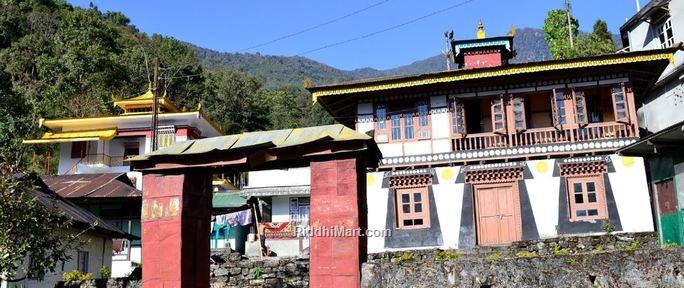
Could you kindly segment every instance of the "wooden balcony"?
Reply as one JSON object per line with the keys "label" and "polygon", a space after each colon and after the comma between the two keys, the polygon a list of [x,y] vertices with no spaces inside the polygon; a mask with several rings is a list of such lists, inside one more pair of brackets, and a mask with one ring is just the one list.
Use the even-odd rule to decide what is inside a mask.
{"label": "wooden balcony", "polygon": [[605,140],[638,137],[638,132],[634,125],[612,122],[606,122],[602,123],[593,123],[582,127],[566,128],[559,129],[552,127],[530,129],[512,134],[483,133],[471,134],[461,137],[454,138],[454,151],[473,151],[500,148],[507,148],[533,146],[548,144],[571,143],[600,140]]}

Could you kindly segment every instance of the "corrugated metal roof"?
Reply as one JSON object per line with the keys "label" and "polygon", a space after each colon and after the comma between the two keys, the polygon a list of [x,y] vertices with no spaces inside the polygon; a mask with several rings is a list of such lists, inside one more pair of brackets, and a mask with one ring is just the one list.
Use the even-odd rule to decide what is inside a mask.
{"label": "corrugated metal roof", "polygon": [[63,213],[63,216],[75,222],[72,224],[75,228],[88,229],[92,229],[94,232],[114,238],[121,238],[136,239],[137,237],[124,232],[88,211],[75,205],[50,189],[40,178],[36,177],[34,178],[38,185],[37,189],[33,190],[33,193],[39,203],[48,209],[58,212]]}
{"label": "corrugated metal roof", "polygon": [[244,196],[252,196],[257,197],[276,196],[299,195],[310,195],[310,185],[299,185],[297,186],[284,186],[262,187],[256,187],[244,188],[240,190],[240,194]]}
{"label": "corrugated metal roof", "polygon": [[252,132],[194,140],[178,142],[171,146],[160,149],[153,152],[130,159],[128,161],[139,161],[148,160],[152,157],[159,156],[200,154],[212,151],[223,151],[262,147],[278,149],[311,143],[324,140],[333,141],[372,140],[372,136],[357,132],[340,124],[290,129],[266,131]]}
{"label": "corrugated metal roof", "polygon": [[239,192],[213,192],[212,207],[215,208],[235,208],[243,206],[247,204],[247,198],[242,197]]}
{"label": "corrugated metal roof", "polygon": [[67,198],[97,198],[142,197],[142,192],[134,187],[126,175],[122,173],[101,173],[99,174],[78,174],[50,176],[42,176],[42,179],[49,188],[61,196]]}

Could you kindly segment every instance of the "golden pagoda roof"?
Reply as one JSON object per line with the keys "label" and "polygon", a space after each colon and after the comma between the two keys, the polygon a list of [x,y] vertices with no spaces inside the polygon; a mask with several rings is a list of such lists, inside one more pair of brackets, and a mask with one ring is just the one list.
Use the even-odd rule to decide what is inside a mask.
{"label": "golden pagoda roof", "polygon": [[[154,97],[153,91],[149,90],[141,95],[134,97],[126,99],[120,100],[115,99],[114,105],[124,110],[124,114],[143,113],[150,113],[153,105]],[[180,111],[167,96],[166,90],[158,99],[158,103],[160,108],[164,108],[162,112],[169,112],[174,113]],[[134,109],[149,109],[150,111],[146,111],[138,112]]]}

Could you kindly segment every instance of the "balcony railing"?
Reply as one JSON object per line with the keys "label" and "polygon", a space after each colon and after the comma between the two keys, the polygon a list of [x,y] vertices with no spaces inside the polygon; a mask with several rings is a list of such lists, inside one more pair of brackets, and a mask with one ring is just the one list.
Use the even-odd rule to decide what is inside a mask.
{"label": "balcony railing", "polygon": [[81,160],[81,164],[92,165],[100,164],[112,167],[126,166],[130,165],[128,161],[122,156],[112,156],[105,154],[88,154]]}
{"label": "balcony railing", "polygon": [[559,129],[553,127],[529,129],[525,131],[508,135],[492,133],[486,133],[470,134],[463,137],[457,137],[454,141],[455,151],[461,151],[482,150],[496,148],[506,148],[528,146],[545,144],[568,143],[599,140],[616,139],[634,137],[638,137],[638,134],[633,125],[624,124],[615,122],[606,122],[602,123],[593,123],[582,127]]}

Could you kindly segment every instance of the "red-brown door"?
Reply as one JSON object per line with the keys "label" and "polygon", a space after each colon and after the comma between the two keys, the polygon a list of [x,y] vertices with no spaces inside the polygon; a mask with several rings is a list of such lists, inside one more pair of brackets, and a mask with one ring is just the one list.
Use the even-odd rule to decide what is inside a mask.
{"label": "red-brown door", "polygon": [[518,190],[514,183],[506,183],[502,184],[485,184],[476,186],[476,195],[477,234],[478,244],[482,246],[507,244],[521,240],[521,225]]}

